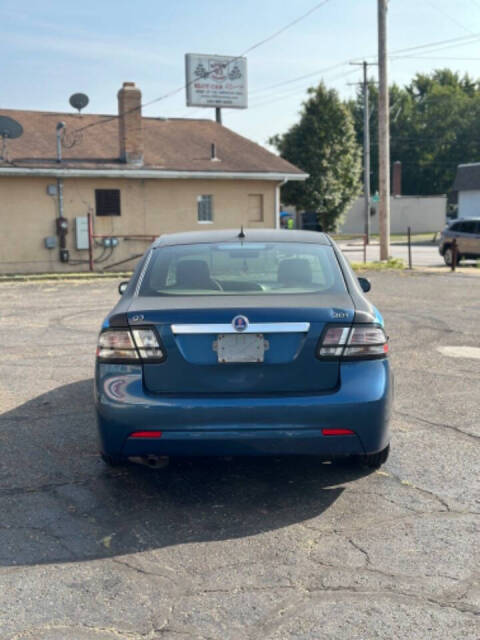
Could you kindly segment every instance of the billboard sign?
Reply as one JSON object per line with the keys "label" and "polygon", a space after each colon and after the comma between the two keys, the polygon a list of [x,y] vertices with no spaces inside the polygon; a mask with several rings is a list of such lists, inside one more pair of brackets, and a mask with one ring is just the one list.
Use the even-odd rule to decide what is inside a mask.
{"label": "billboard sign", "polygon": [[243,57],[194,54],[186,54],[185,58],[186,68],[186,88],[187,106],[230,108],[247,108],[247,59]]}

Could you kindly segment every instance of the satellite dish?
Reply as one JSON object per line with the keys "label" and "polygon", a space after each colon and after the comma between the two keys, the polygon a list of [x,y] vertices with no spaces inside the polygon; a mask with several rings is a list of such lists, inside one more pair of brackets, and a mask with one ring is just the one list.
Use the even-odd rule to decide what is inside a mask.
{"label": "satellite dish", "polygon": [[79,112],[88,105],[89,99],[87,95],[82,93],[75,93],[70,97],[69,101],[71,106],[79,111]]}
{"label": "satellite dish", "polygon": [[0,161],[3,161],[6,157],[6,143],[7,139],[12,139],[19,138],[23,133],[23,128],[20,123],[13,119],[6,116],[0,116],[0,136],[2,140],[2,145],[0,153]]}
{"label": "satellite dish", "polygon": [[23,128],[21,124],[13,119],[9,117],[5,116],[0,116],[0,136],[5,139],[5,138],[12,139],[19,138],[23,133]]}

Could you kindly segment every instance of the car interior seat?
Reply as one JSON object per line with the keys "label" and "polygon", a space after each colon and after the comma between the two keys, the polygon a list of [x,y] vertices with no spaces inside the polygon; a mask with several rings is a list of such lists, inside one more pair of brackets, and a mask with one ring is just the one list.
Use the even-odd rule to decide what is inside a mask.
{"label": "car interior seat", "polygon": [[312,283],[312,270],[309,262],[307,259],[295,258],[289,258],[281,261],[278,268],[277,281],[287,287],[293,287]]}
{"label": "car interior seat", "polygon": [[176,269],[176,286],[185,289],[206,289],[221,290],[221,286],[210,277],[210,271],[206,261],[199,259],[188,259],[178,262]]}

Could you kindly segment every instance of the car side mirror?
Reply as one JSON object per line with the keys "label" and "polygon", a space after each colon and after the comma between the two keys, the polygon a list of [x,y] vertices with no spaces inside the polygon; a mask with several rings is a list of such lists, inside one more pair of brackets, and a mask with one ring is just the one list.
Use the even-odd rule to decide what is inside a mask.
{"label": "car side mirror", "polygon": [[120,295],[124,295],[123,294],[127,288],[129,283],[129,281],[122,281],[118,286],[118,291]]}
{"label": "car side mirror", "polygon": [[365,293],[370,291],[371,287],[371,284],[368,278],[362,277],[358,277],[358,281],[360,285],[360,286]]}

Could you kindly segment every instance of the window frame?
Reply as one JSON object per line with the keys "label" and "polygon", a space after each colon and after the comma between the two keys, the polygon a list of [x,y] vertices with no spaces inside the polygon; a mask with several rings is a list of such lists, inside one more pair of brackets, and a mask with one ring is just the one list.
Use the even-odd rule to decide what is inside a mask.
{"label": "window frame", "polygon": [[[202,194],[197,197],[197,224],[213,224],[214,220],[214,201],[213,194]],[[209,203],[209,209],[208,214],[209,212],[210,219],[200,219],[201,211],[201,205],[208,201]]]}
{"label": "window frame", "polygon": [[[99,217],[120,217],[122,208],[121,205],[121,189],[117,188],[113,189],[105,189],[102,188],[98,189],[94,189],[95,201],[95,215]],[[115,193],[115,197],[118,198],[118,211],[108,211],[108,206],[106,212],[98,212],[103,207],[99,207],[100,193],[104,198],[104,193],[108,192],[112,194]],[[105,206],[104,202],[100,203]]]}
{"label": "window frame", "polygon": [[[264,193],[249,193],[247,197],[247,204],[248,202],[247,210],[248,222],[259,223],[265,223],[265,214],[264,197]],[[258,198],[260,205],[260,218],[254,220],[251,216],[252,209],[250,207],[250,202],[251,202],[250,198]]]}

